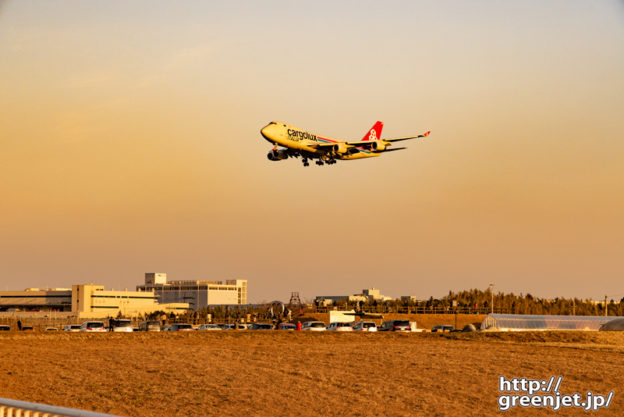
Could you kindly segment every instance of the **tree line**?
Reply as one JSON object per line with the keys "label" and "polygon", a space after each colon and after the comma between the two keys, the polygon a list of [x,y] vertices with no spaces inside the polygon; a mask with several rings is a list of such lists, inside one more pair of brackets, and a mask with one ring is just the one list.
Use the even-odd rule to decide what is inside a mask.
{"label": "tree line", "polygon": [[[306,306],[304,314],[310,312],[325,312],[332,309],[382,313],[471,313],[486,314],[492,311],[492,305],[494,313],[544,315],[578,315],[601,316],[605,314],[605,303],[587,299],[558,297],[551,299],[535,297],[529,293],[519,294],[498,292],[493,294],[489,290],[471,289],[457,292],[451,291],[445,296],[440,298],[431,297],[426,300],[398,299],[385,301],[371,300],[366,302],[342,300],[324,308],[317,303]],[[186,320],[190,322],[223,321],[231,322],[243,320],[249,322],[266,320],[271,318],[269,311],[270,304],[232,306],[212,306],[195,311],[188,311],[177,316],[176,320]],[[607,301],[607,315],[612,316],[624,316],[624,298],[617,300],[611,299]],[[158,319],[163,313],[157,312],[146,316],[149,319]],[[298,308],[292,306],[293,316],[299,316]]]}
{"label": "tree line", "polygon": [[[335,307],[339,309],[351,309],[382,313],[475,313],[486,314],[490,312],[508,314],[557,315],[605,315],[605,302],[587,299],[558,297],[551,299],[535,297],[529,293],[525,294],[519,294],[498,292],[493,294],[489,290],[471,289],[457,292],[450,291],[446,296],[439,298],[430,297],[426,300],[396,299],[382,302],[374,300],[362,302],[343,300],[336,302],[325,308],[316,303],[317,310],[329,310]],[[617,300],[611,299],[607,301],[607,315],[612,316],[624,316],[624,298]]]}

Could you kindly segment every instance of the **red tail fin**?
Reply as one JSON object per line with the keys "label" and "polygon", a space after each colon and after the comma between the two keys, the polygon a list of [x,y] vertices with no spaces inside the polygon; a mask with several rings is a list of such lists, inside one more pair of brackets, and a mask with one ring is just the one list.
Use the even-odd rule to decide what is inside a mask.
{"label": "red tail fin", "polygon": [[362,140],[363,141],[375,140],[379,140],[380,139],[383,126],[383,122],[379,121],[377,121],[373,127],[368,131]]}

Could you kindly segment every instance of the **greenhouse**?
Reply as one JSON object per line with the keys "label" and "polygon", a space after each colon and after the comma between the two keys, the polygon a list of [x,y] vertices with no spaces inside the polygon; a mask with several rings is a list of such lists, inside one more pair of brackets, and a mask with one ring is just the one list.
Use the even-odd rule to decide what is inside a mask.
{"label": "greenhouse", "polygon": [[609,316],[575,316],[553,315],[526,315],[504,314],[488,314],[481,324],[481,331],[528,331],[551,330],[599,330],[602,325],[608,322],[623,317]]}

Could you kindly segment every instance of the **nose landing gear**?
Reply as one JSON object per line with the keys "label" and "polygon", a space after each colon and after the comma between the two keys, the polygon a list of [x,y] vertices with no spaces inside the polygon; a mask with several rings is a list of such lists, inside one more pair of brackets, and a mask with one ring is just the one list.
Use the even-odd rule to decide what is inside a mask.
{"label": "nose landing gear", "polygon": [[309,163],[307,158],[303,158],[302,160],[303,164],[303,166],[309,166]]}

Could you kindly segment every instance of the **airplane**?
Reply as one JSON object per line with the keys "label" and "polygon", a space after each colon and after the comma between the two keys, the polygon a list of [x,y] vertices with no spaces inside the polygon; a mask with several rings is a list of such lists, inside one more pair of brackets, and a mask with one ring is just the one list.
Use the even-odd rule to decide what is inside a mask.
{"label": "airplane", "polygon": [[[293,157],[297,158],[301,155],[304,166],[309,166],[308,159],[316,159],[316,164],[320,166],[325,164],[330,165],[335,164],[337,160],[349,160],[381,156],[381,153],[406,149],[406,147],[388,148],[395,142],[426,137],[430,134],[430,131],[417,136],[383,139],[380,136],[384,124],[378,120],[360,141],[343,141],[314,134],[282,122],[273,121],[261,129],[261,135],[268,141],[274,145],[273,149],[267,154],[267,158],[272,161],[277,161]],[[283,149],[278,149],[279,145]]]}

